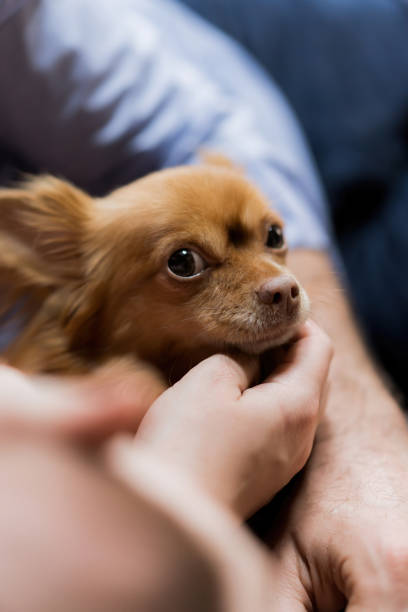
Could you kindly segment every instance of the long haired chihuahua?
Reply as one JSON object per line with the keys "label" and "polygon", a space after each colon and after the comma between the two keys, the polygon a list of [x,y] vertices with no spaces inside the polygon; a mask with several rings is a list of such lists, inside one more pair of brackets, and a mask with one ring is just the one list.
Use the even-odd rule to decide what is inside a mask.
{"label": "long haired chihuahua", "polygon": [[102,198],[93,198],[65,181],[47,176],[32,179],[18,189],[0,189],[0,302],[5,320],[13,311],[22,329],[6,350],[5,359],[11,364],[31,372],[77,373],[90,371],[117,357],[128,356],[156,366],[168,379],[176,379],[197,362],[215,352],[231,351],[258,354],[288,341],[307,316],[308,300],[304,291],[285,265],[286,247],[281,219],[268,205],[259,191],[227,160],[213,155],[206,163],[192,167],[181,167],[159,171],[119,189]]}

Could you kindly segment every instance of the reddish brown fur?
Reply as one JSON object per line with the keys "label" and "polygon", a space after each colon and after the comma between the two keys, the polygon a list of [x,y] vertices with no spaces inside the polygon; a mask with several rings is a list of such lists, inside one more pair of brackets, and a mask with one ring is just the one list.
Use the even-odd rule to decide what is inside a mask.
{"label": "reddish brown fur", "polygon": [[[31,371],[76,372],[87,371],[116,356],[129,355],[152,363],[167,374],[178,376],[204,356],[233,347],[254,352],[261,349],[263,337],[272,345],[288,337],[305,315],[307,298],[302,292],[302,306],[293,320],[284,320],[257,299],[256,290],[266,279],[286,273],[284,250],[274,252],[265,246],[267,229],[271,223],[282,223],[277,214],[270,209],[261,194],[236,170],[219,158],[201,166],[173,168],[152,174],[99,199],[93,199],[66,182],[47,176],[34,179],[20,189],[0,191],[0,264],[2,300],[7,308],[22,296],[29,320],[16,342],[8,349],[6,357],[11,364]],[[191,247],[203,256],[210,266],[197,278],[176,280],[167,273],[167,261],[171,253],[182,247]]]}

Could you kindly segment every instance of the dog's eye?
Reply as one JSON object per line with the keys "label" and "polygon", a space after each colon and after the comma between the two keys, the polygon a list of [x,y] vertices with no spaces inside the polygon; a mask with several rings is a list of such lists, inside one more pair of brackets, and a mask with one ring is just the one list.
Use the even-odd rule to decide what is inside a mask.
{"label": "dog's eye", "polygon": [[267,238],[266,245],[270,248],[276,249],[280,249],[284,244],[284,237],[282,228],[278,224],[272,224],[269,228]]}
{"label": "dog's eye", "polygon": [[173,276],[187,278],[199,275],[207,266],[206,262],[204,260],[199,254],[192,250],[184,248],[179,250],[178,250],[171,255],[168,261],[168,269]]}

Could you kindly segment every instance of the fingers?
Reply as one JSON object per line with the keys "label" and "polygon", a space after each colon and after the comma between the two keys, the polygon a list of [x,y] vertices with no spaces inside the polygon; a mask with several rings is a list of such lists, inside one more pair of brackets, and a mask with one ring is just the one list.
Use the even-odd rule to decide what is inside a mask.
{"label": "fingers", "polygon": [[[154,368],[143,362],[135,362],[124,358],[108,363],[87,379],[77,382],[79,389],[94,395],[94,405],[98,403],[102,407],[98,411],[101,415],[101,431],[107,434],[121,430],[135,432],[140,422],[152,404],[167,388],[159,372]],[[96,424],[94,415],[91,415],[91,427],[95,428]],[[84,421],[80,414],[80,424],[84,425]]]}
{"label": "fingers", "polygon": [[297,339],[287,352],[283,363],[268,377],[267,382],[284,382],[288,384],[302,384],[308,381],[315,381],[321,388],[326,380],[333,353],[332,345],[328,335],[312,321],[310,320],[302,326]]}
{"label": "fingers", "polygon": [[307,323],[302,329],[297,340],[287,352],[285,360],[265,382],[245,391],[241,400],[246,408],[251,410],[251,414],[262,416],[264,424],[264,431],[272,437],[278,435],[282,461],[278,472],[282,478],[276,481],[280,488],[302,468],[310,455],[316,431],[321,415],[323,404],[322,398],[325,386],[332,353],[331,344],[326,335],[313,323]]}
{"label": "fingers", "polygon": [[239,396],[251,383],[255,378],[259,370],[259,358],[238,353],[231,356],[220,354],[214,355],[201,362],[186,374],[174,387],[187,386],[193,390],[196,397],[197,389],[202,388],[208,394],[213,390],[217,392],[223,391],[230,396]]}
{"label": "fingers", "polygon": [[311,398],[320,399],[325,389],[329,369],[333,353],[331,341],[325,333],[313,321],[308,321],[301,329],[297,338],[282,356],[282,360],[280,364],[267,378],[264,383],[246,391],[245,396],[255,398],[262,394],[267,405],[277,401],[280,396],[282,401],[289,404],[291,399]]}
{"label": "fingers", "polygon": [[263,383],[247,390],[245,394],[245,399],[260,402],[269,409],[271,405],[275,405],[279,397],[284,403],[289,405],[291,400],[295,398],[305,398],[315,396],[319,399],[324,390],[332,356],[332,346],[328,337],[315,323],[308,321],[301,329],[299,336],[283,357],[283,361]]}
{"label": "fingers", "polygon": [[25,428],[67,436],[97,439],[118,431],[135,431],[138,425],[151,404],[165,388],[162,382],[153,370],[144,367],[124,369],[122,365],[113,364],[111,368],[107,366],[94,374],[84,377],[60,379],[49,377],[29,377],[7,366],[0,366],[0,387],[1,391],[0,410],[0,430]]}

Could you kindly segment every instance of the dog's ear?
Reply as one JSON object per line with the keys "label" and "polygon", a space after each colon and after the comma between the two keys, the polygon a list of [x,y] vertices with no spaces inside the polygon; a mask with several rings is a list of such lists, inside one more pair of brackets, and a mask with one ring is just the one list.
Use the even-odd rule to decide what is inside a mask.
{"label": "dog's ear", "polygon": [[55,282],[65,282],[78,279],[82,271],[82,252],[86,226],[91,211],[92,199],[83,192],[65,181],[48,176],[44,176],[30,180],[17,189],[0,189],[0,269],[26,269],[42,283],[46,278]]}
{"label": "dog's ear", "polygon": [[205,165],[216,166],[237,172],[242,173],[244,172],[242,168],[233,162],[233,161],[222,154],[212,151],[202,149],[199,154],[200,158]]}
{"label": "dog's ear", "polygon": [[28,308],[28,301],[35,298],[35,303],[41,303],[52,291],[67,284],[80,282],[84,272],[82,257],[86,226],[91,211],[92,199],[80,190],[66,182],[49,176],[44,176],[27,181],[17,189],[0,189],[0,315],[9,310],[21,297]]}

